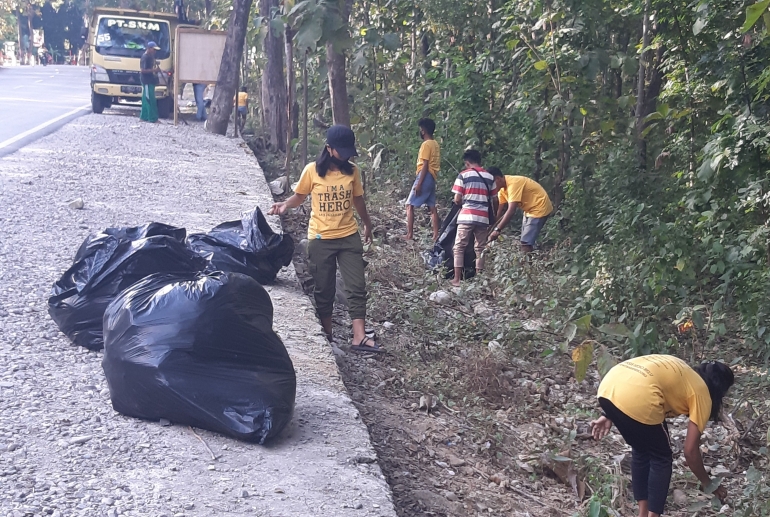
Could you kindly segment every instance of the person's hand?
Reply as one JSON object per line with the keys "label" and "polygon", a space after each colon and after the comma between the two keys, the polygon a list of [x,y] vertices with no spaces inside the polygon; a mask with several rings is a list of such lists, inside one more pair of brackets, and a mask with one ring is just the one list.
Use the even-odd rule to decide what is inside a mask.
{"label": "person's hand", "polygon": [[612,421],[605,416],[601,416],[599,419],[589,422],[592,430],[592,434],[595,440],[600,440],[609,434],[612,425]]}
{"label": "person's hand", "polygon": [[493,242],[494,241],[500,236],[501,232],[498,230],[493,230],[489,235],[488,240],[489,242]]}
{"label": "person's hand", "polygon": [[371,227],[367,225],[364,225],[364,244],[368,245],[372,243],[373,239],[373,235]]}
{"label": "person's hand", "polygon": [[415,195],[419,197],[421,195],[422,185],[419,183],[415,185],[413,189],[415,193]]}
{"label": "person's hand", "polygon": [[727,492],[726,488],[722,485],[721,485],[712,493],[717,497],[718,497],[721,503],[725,504],[727,497]]}
{"label": "person's hand", "polygon": [[286,212],[287,208],[285,203],[283,202],[279,202],[274,204],[273,205],[268,211],[268,215],[282,215]]}

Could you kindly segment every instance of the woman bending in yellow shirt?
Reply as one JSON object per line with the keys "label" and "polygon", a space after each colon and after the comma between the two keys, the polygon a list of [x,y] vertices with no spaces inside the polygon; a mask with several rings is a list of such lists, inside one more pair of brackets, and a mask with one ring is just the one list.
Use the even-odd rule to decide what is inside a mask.
{"label": "woman bending in yellow shirt", "polygon": [[[672,473],[673,457],[665,418],[681,415],[689,415],[689,421],[684,447],[684,454],[689,467],[705,489],[712,481],[705,469],[700,451],[700,437],[709,419],[714,420],[718,418],[723,398],[734,382],[734,375],[729,367],[719,362],[706,362],[694,369],[678,358],[666,355],[648,355],[626,361],[615,366],[606,375],[599,386],[598,397],[604,415],[591,423],[594,438],[598,440],[607,435],[613,423],[632,449],[632,484],[634,496],[639,503],[639,517],[657,517],[663,513]],[[713,492],[723,502],[727,495],[725,488],[720,486]]]}
{"label": "woman bending in yellow shirt", "polygon": [[348,160],[356,155],[354,132],[346,126],[336,125],[328,129],[326,145],[316,161],[307,165],[303,171],[293,196],[283,202],[275,203],[268,214],[283,214],[288,209],[301,205],[311,195],[311,212],[308,230],[308,241],[307,252],[310,271],[315,282],[314,295],[318,315],[328,339],[332,339],[332,315],[336,289],[336,274],[338,265],[345,284],[353,330],[353,345],[350,350],[361,352],[379,352],[383,351],[365,331],[366,304],[367,296],[364,271],[363,246],[353,209],[357,212],[364,224],[364,240],[370,244],[372,240],[372,227],[363,196],[364,193],[359,168]]}

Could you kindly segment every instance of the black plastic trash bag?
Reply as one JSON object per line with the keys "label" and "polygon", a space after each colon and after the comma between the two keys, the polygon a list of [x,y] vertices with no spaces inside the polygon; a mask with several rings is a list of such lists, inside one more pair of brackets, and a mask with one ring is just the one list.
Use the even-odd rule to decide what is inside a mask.
{"label": "black plastic trash bag", "polygon": [[289,234],[276,234],[269,225],[260,209],[256,208],[240,221],[231,221],[218,225],[206,234],[193,234],[188,237],[188,245],[210,261],[212,270],[241,273],[250,276],[262,284],[270,283],[275,279],[281,268],[290,264],[294,250],[294,242]]}
{"label": "black plastic trash bag", "polygon": [[211,274],[189,275],[153,275],[128,288],[109,307],[104,316],[105,348],[103,363],[114,410],[129,416],[153,420],[164,418],[178,424],[190,425],[222,433],[240,439],[261,443],[279,433],[291,421],[296,395],[296,378],[292,362],[282,342],[272,329],[273,307],[268,293],[252,278],[236,273],[215,272]]}
{"label": "black plastic trash bag", "polygon": [[[445,278],[454,278],[454,264],[453,251],[457,230],[457,218],[462,206],[453,203],[450,211],[444,219],[440,228],[439,238],[430,251],[424,252],[423,256],[427,268],[433,271],[438,272],[445,269]],[[470,278],[475,276],[475,263],[476,257],[473,242],[466,247],[464,254],[464,278]]]}
{"label": "black plastic trash bag", "polygon": [[202,271],[207,265],[206,260],[184,245],[185,230],[155,223],[139,227],[106,229],[103,233],[89,236],[77,252],[74,263],[53,286],[51,296],[48,301],[49,313],[60,329],[65,334],[76,344],[92,350],[103,349],[102,318],[107,307],[123,289],[147,276],[158,272],[181,273]]}

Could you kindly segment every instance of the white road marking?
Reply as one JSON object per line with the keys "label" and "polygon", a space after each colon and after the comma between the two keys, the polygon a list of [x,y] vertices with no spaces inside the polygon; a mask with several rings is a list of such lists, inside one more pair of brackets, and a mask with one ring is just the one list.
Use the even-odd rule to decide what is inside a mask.
{"label": "white road marking", "polygon": [[38,83],[42,82],[42,79],[38,80],[34,82]]}
{"label": "white road marking", "polygon": [[54,118],[35,127],[3,142],[0,142],[0,149],[4,148],[37,132],[42,130],[51,125],[63,119],[79,112],[90,108],[90,105],[86,105]]}

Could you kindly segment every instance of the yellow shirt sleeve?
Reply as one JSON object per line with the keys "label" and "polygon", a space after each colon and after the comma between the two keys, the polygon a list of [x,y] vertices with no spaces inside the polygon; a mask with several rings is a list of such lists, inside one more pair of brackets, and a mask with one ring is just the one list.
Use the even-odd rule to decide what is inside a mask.
{"label": "yellow shirt sleeve", "polygon": [[705,396],[702,393],[695,392],[688,398],[689,414],[689,419],[697,425],[701,433],[703,433],[710,417],[712,402],[707,392]]}
{"label": "yellow shirt sleeve", "polygon": [[354,166],[353,194],[354,197],[359,197],[364,195],[364,191],[361,178],[360,169],[356,166]]}
{"label": "yellow shirt sleeve", "polygon": [[421,144],[418,155],[418,166],[421,170],[423,165],[426,161],[430,164],[432,156],[432,146],[428,145],[427,140]]}
{"label": "yellow shirt sleeve", "polygon": [[515,180],[507,183],[505,190],[506,190],[506,194],[507,202],[516,202],[521,203],[523,195],[524,182]]}
{"label": "yellow shirt sleeve", "polygon": [[500,204],[507,204],[508,202],[507,196],[505,187],[501,189],[499,189],[498,195],[498,199]]}
{"label": "yellow shirt sleeve", "polygon": [[302,173],[298,183],[295,189],[295,193],[301,195],[308,195],[312,192],[314,183],[313,178],[315,175],[315,163],[309,163],[304,169]]}

